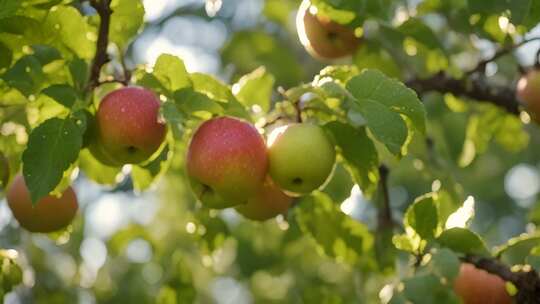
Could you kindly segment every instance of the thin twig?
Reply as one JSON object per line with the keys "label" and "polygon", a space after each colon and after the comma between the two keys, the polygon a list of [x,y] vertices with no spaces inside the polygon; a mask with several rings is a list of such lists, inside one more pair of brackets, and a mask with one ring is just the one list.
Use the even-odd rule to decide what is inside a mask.
{"label": "thin twig", "polygon": [[492,62],[503,56],[524,45],[528,43],[536,40],[540,40],[540,37],[532,37],[534,38],[525,39],[518,43],[505,47],[504,47],[497,51],[494,55],[489,58],[482,60],[477,64],[475,68],[472,69],[464,74],[468,76],[477,72],[483,72],[485,69],[488,63]]}
{"label": "thin twig", "polygon": [[90,70],[90,76],[87,88],[89,92],[100,84],[99,78],[101,69],[110,59],[107,53],[107,50],[109,38],[110,18],[112,11],[110,8],[110,0],[90,0],[90,4],[97,12],[100,17],[100,23],[98,33],[98,37],[96,45],[96,52]]}

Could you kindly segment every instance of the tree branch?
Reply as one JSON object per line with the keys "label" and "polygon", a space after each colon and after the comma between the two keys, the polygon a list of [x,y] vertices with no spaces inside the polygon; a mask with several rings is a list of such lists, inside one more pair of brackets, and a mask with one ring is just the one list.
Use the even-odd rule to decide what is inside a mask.
{"label": "tree branch", "polygon": [[485,69],[488,63],[492,62],[503,56],[524,45],[528,43],[536,40],[540,40],[540,37],[532,37],[534,38],[525,39],[518,43],[505,47],[504,47],[499,50],[492,56],[479,62],[476,67],[466,73],[467,77],[468,76],[477,72],[481,72],[485,71]]}
{"label": "tree branch", "polygon": [[456,79],[446,75],[443,71],[429,78],[421,79],[417,78],[409,81],[406,84],[420,95],[430,91],[435,91],[443,93],[451,93],[455,95],[474,99],[483,102],[488,102],[496,105],[502,108],[508,112],[515,115],[519,115],[519,104],[515,96],[515,89],[490,85],[481,80]]}
{"label": "tree branch", "polygon": [[391,228],[395,225],[392,216],[392,209],[391,211],[389,192],[388,183],[389,169],[384,165],[379,166],[379,171],[380,179],[379,184],[381,195],[380,204],[378,210],[378,229],[381,230],[387,228]]}
{"label": "tree branch", "polygon": [[482,269],[490,273],[498,276],[504,280],[513,283],[519,291],[515,297],[518,304],[540,304],[540,277],[537,272],[533,269],[526,271],[523,270],[514,272],[506,265],[496,259],[483,257],[472,255],[467,255],[460,259],[464,262],[472,264],[478,269]]}
{"label": "tree branch", "polygon": [[110,18],[112,11],[110,8],[110,0],[90,0],[90,4],[97,12],[100,17],[100,23],[98,33],[98,37],[96,45],[96,52],[90,70],[90,76],[87,88],[89,92],[100,84],[99,78],[101,69],[110,59],[107,53],[107,50],[109,38]]}

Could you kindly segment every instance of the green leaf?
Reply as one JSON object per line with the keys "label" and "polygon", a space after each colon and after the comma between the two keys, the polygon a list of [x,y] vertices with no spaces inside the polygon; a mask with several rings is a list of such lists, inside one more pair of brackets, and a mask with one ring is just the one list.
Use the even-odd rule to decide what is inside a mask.
{"label": "green leaf", "polygon": [[540,242],[540,231],[535,233],[527,234],[523,234],[519,236],[509,239],[504,245],[499,246],[494,249],[494,255],[500,257],[505,262],[511,265],[518,264],[523,264],[526,258],[534,247],[538,246]]}
{"label": "green leaf", "polygon": [[238,100],[244,105],[248,107],[255,105],[259,105],[265,113],[269,110],[271,101],[272,91],[275,80],[274,76],[266,72],[265,67],[261,67],[242,77],[233,87],[233,91]]}
{"label": "green leaf", "polygon": [[434,273],[442,277],[446,278],[448,282],[453,282],[459,273],[459,269],[461,263],[457,255],[452,251],[448,249],[444,248],[438,250],[432,254],[432,260],[431,264]]}
{"label": "green leaf", "polygon": [[355,181],[360,187],[366,195],[372,195],[376,189],[379,177],[378,170],[379,161],[377,152],[373,143],[366,133],[365,128],[360,128],[356,129],[349,125],[337,121],[333,121],[324,126],[332,134],[336,144],[340,153],[347,162],[347,166],[353,176]]}
{"label": "green leaf", "polygon": [[29,189],[31,198],[34,204],[41,198],[45,196],[55,188],[62,178],[63,174],[77,158],[82,144],[82,135],[78,127],[74,121],[70,119],[51,118],[32,130],[29,137],[27,147],[22,156],[24,178]]}
{"label": "green leaf", "polygon": [[77,93],[74,88],[69,85],[65,84],[56,84],[43,89],[42,93],[50,97],[67,108],[72,108],[75,103],[77,99]]}
{"label": "green leaf", "polygon": [[415,253],[417,253],[420,246],[420,239],[417,237],[410,236],[406,234],[401,234],[397,235],[393,235],[392,242],[397,249],[411,253],[417,254]]}
{"label": "green leaf", "polygon": [[42,66],[44,66],[56,60],[60,60],[63,59],[62,55],[59,50],[55,48],[48,45],[32,45],[32,50],[33,54],[32,55],[36,57]]}
{"label": "green leaf", "polygon": [[87,63],[83,60],[79,58],[76,58],[71,61],[68,64],[73,83],[76,89],[80,91],[84,89],[88,80],[88,67]]}
{"label": "green leaf", "polygon": [[184,128],[183,127],[183,123],[185,119],[184,115],[180,112],[175,102],[170,101],[166,101],[161,104],[161,113],[166,121],[169,125],[172,132],[174,138],[179,140],[182,139],[183,132]]}
{"label": "green leaf", "polygon": [[367,99],[362,100],[354,100],[358,106],[358,110],[367,122],[367,126],[368,128],[376,139],[384,144],[390,152],[396,155],[400,154],[401,150],[407,139],[407,125],[400,115],[381,104]]}
{"label": "green leaf", "polygon": [[[4,68],[6,68],[10,66],[13,58],[13,54],[10,48],[9,48],[4,44],[0,42],[0,70]],[[0,1],[0,5],[1,7],[1,3]]]}
{"label": "green leaf", "polygon": [[20,5],[21,0],[0,0],[0,19],[6,18],[14,15],[18,9]]}
{"label": "green leaf", "polygon": [[183,61],[179,58],[175,56],[168,54],[162,54],[157,59],[153,69],[153,74],[161,83],[165,88],[171,92],[187,87],[191,86],[191,82]]}
{"label": "green leaf", "polygon": [[471,231],[467,229],[463,228],[452,228],[442,232],[442,233],[437,239],[437,241],[441,246],[446,247],[456,252],[467,254],[480,254],[485,255],[489,253],[482,239],[478,235]]}
{"label": "green leaf", "polygon": [[295,207],[294,214],[300,228],[303,232],[313,237],[322,250],[329,256],[353,263],[358,262],[359,259],[364,259],[367,251],[373,247],[374,241],[373,237],[365,226],[349,217],[340,210],[338,205],[334,204],[329,197],[321,193],[317,193],[306,197]]}
{"label": "green leaf", "polygon": [[527,263],[533,267],[537,272],[540,270],[540,245],[538,245],[531,250],[529,256],[527,256],[526,260],[526,264]]}
{"label": "green leaf", "polygon": [[223,114],[224,110],[220,103],[210,98],[206,95],[195,91],[191,88],[185,88],[174,92],[174,99],[178,108],[182,110],[185,113],[191,114],[195,112],[201,111],[205,111],[214,114]]}
{"label": "green leaf", "polygon": [[426,112],[423,104],[413,90],[408,88],[400,82],[394,79],[389,78],[377,70],[364,70],[361,74],[352,78],[347,84],[347,88],[354,97],[359,100],[371,100],[380,103],[409,118],[412,122],[415,128],[423,134],[425,133]]}
{"label": "green leaf", "polygon": [[80,58],[90,59],[94,55],[95,49],[95,42],[88,38],[94,34],[92,28],[88,25],[86,21],[76,8],[69,6],[56,6],[52,8],[47,16],[44,27],[50,37],[47,38],[61,44],[68,48]]}
{"label": "green leaf", "polygon": [[167,146],[165,146],[157,157],[149,163],[142,166],[133,166],[132,173],[133,183],[135,190],[142,191],[150,187],[156,179],[164,173],[169,166],[172,158],[172,152],[167,144]]}
{"label": "green leaf", "polygon": [[34,56],[29,55],[21,58],[2,76],[2,79],[7,82],[8,85],[18,90],[26,96],[28,96],[34,93],[38,90],[45,78],[40,61]]}
{"label": "green leaf", "polygon": [[212,99],[225,102],[222,105],[227,115],[238,117],[251,121],[251,117],[244,107],[236,98],[232,93],[230,87],[210,75],[199,73],[192,73],[190,75],[194,90],[205,94]]}
{"label": "green leaf", "polygon": [[403,280],[404,290],[403,292],[407,299],[416,304],[431,304],[435,303],[448,304],[457,304],[461,302],[459,300],[452,290],[452,288],[442,284],[440,279],[436,276],[432,274],[428,274],[424,275],[418,275],[414,277]]}
{"label": "green leaf", "polygon": [[432,194],[427,194],[416,199],[415,201],[407,210],[404,217],[404,221],[405,227],[410,227],[423,239],[428,240],[434,238],[438,225],[438,211]]}
{"label": "green leaf", "polygon": [[118,45],[121,50],[125,48],[130,40],[139,32],[144,22],[144,8],[140,0],[113,0],[110,5],[113,12],[111,16],[111,20],[109,34],[110,40]]}

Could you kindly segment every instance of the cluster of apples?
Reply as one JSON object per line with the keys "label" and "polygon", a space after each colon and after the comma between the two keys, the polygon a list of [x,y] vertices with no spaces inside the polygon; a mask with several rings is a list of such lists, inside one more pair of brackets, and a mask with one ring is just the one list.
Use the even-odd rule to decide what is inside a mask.
{"label": "cluster of apples", "polygon": [[528,113],[531,115],[532,119],[539,123],[540,123],[540,69],[532,69],[520,78],[517,84],[517,95],[518,99],[522,102],[527,109]]}
{"label": "cluster of apples", "polygon": [[235,207],[238,212],[247,218],[262,221],[286,212],[290,206],[294,197],[309,193],[322,186],[331,174],[335,161],[335,149],[321,127],[307,123],[295,123],[279,127],[273,130],[268,137],[267,145],[262,136],[252,124],[239,119],[225,116],[206,120],[194,133],[188,148],[186,169],[193,191],[203,205],[209,208],[220,209]]}
{"label": "cluster of apples", "polygon": [[[125,87],[113,91],[106,95],[100,103],[91,127],[89,149],[96,158],[105,165],[114,166],[143,163],[149,159],[160,147],[165,139],[166,127],[158,118],[160,104],[158,98],[152,91],[137,87]],[[73,221],[78,209],[78,202],[74,189],[70,186],[59,196],[49,195],[41,199],[33,207],[28,189],[23,176],[19,173],[9,186],[6,197],[9,206],[14,216],[22,227],[31,232],[47,233],[57,231],[65,228]]]}

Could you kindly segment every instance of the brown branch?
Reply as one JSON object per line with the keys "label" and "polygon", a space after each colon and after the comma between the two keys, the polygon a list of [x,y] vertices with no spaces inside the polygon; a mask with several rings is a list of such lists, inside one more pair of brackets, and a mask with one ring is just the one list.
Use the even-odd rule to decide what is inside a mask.
{"label": "brown branch", "polygon": [[540,277],[536,271],[532,269],[529,271],[520,271],[514,272],[506,265],[496,259],[470,255],[468,255],[460,259],[464,262],[472,264],[477,268],[482,269],[490,273],[498,276],[504,280],[513,283],[518,290],[517,294],[515,297],[517,304],[540,304]]}
{"label": "brown branch", "polygon": [[89,92],[100,84],[99,78],[101,69],[110,59],[107,52],[109,37],[110,19],[112,12],[110,8],[110,0],[90,0],[90,4],[97,12],[100,17],[100,23],[98,33],[98,37],[96,45],[96,52],[90,70],[90,76],[87,88]]}
{"label": "brown branch", "polygon": [[388,228],[392,228],[394,226],[394,222],[392,216],[392,212],[390,204],[389,188],[388,185],[389,169],[384,165],[379,166],[379,173],[380,177],[379,184],[381,196],[378,211],[378,229],[381,230]]}
{"label": "brown branch", "polygon": [[427,92],[434,91],[445,93],[451,93],[457,96],[468,97],[483,102],[488,102],[498,106],[510,113],[515,115],[519,115],[519,104],[515,96],[515,90],[512,88],[490,85],[483,80],[455,79],[441,72],[429,78],[421,79],[417,78],[409,81],[406,84],[420,95]]}
{"label": "brown branch", "polygon": [[492,56],[479,62],[476,67],[465,73],[468,76],[477,72],[481,72],[485,71],[485,69],[488,63],[492,62],[503,56],[524,45],[528,43],[536,40],[540,40],[540,37],[532,37],[534,38],[525,39],[518,43],[505,47],[504,47],[499,50]]}

